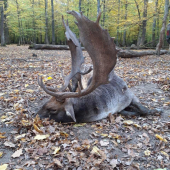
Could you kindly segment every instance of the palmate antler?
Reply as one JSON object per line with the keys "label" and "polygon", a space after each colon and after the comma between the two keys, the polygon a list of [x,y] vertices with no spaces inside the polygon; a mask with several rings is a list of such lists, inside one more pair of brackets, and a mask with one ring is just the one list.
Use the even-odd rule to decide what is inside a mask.
{"label": "palmate antler", "polygon": [[[44,89],[45,92],[51,95],[56,97],[57,100],[61,101],[67,98],[81,97],[90,93],[102,84],[104,84],[108,83],[108,78],[109,74],[114,67],[116,63],[116,53],[117,53],[113,39],[111,38],[107,30],[102,29],[99,24],[101,13],[99,14],[96,22],[91,21],[81,14],[77,12],[73,11],[69,11],[68,13],[72,15],[76,18],[77,22],[78,23],[76,23],[79,29],[80,35],[80,40],[86,49],[90,56],[92,60],[93,64],[93,75],[92,80],[90,84],[87,88],[87,89],[77,92],[55,92],[48,90],[42,81],[42,78],[38,81],[40,86]],[[76,44],[77,45],[75,41],[74,44]]]}
{"label": "palmate antler", "polygon": [[64,20],[64,17],[62,16],[63,25],[64,25],[66,31],[65,34],[67,41],[67,43],[69,47],[71,54],[71,59],[72,63],[71,72],[69,75],[64,78],[64,86],[62,87],[62,91],[66,91],[65,90],[68,86],[71,79],[74,77],[75,80],[76,78],[79,84],[80,84],[82,90],[81,75],[82,73],[83,75],[89,73],[92,69],[92,67],[91,67],[85,72],[81,72],[80,70],[81,66],[84,62],[84,59],[82,51],[81,46],[76,36],[70,29],[68,23],[68,19],[67,22],[67,26]]}

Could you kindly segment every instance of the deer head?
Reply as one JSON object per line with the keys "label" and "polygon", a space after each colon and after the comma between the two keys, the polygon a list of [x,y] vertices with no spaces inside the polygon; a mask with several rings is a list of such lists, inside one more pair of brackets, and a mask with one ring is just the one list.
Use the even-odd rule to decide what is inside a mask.
{"label": "deer head", "polygon": [[[42,77],[38,77],[38,83],[43,90],[49,95],[53,96],[41,109],[38,113],[41,117],[48,117],[52,118],[54,116],[59,118],[54,120],[60,121],[64,118],[65,119],[71,119],[76,122],[76,118],[74,112],[74,98],[79,98],[88,95],[101,85],[109,83],[108,77],[110,72],[112,71],[116,63],[116,53],[117,53],[113,39],[110,36],[107,30],[102,29],[99,23],[101,14],[100,12],[95,23],[78,12],[72,11],[67,12],[72,15],[76,18],[77,22],[76,23],[79,29],[80,35],[80,40],[89,54],[92,60],[93,66],[93,74],[91,82],[87,88],[83,90],[79,87],[78,92],[57,92],[45,86],[42,80]],[[63,23],[65,27],[66,31],[66,35],[70,49],[77,49],[80,45],[75,38],[75,36],[64,22],[63,18]],[[75,54],[71,53],[72,56],[76,56],[74,59],[76,60],[75,63],[79,63],[76,68],[76,71],[72,71],[71,75],[65,82],[64,88],[67,86],[68,82],[73,76],[75,73],[80,72],[79,68],[82,63],[83,59],[82,53],[80,51]],[[74,62],[72,59],[72,63]]]}

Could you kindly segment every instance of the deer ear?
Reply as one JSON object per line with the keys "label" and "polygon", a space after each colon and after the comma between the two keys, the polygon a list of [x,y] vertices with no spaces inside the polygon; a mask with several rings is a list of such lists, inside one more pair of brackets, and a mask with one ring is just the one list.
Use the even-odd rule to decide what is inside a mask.
{"label": "deer ear", "polygon": [[72,103],[68,102],[67,101],[64,107],[67,115],[68,116],[70,116],[74,121],[75,123],[76,121],[76,120],[73,107]]}

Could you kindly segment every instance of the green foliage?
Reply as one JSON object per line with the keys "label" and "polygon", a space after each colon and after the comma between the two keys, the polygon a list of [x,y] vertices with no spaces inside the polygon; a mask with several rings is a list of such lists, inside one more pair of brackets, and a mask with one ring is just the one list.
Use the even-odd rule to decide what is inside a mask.
{"label": "green foliage", "polygon": [[[123,40],[123,34],[126,30],[126,40],[127,44],[130,44],[136,42],[139,30],[140,25],[144,19],[147,19],[146,38],[148,42],[152,40],[152,31],[153,17],[157,17],[157,25],[156,32],[157,38],[162,24],[161,20],[163,16],[164,6],[164,0],[159,0],[158,7],[158,14],[155,14],[155,0],[149,0],[148,7],[148,14],[146,18],[143,18],[143,0],[136,0],[139,8],[139,12],[136,5],[135,0],[127,0],[127,19],[125,19],[125,8],[126,0],[120,0],[120,15],[118,15],[118,0],[101,0],[101,11],[103,11],[101,18],[100,23],[105,29],[107,29],[112,37],[116,37],[117,33],[117,28],[119,33],[119,42],[121,43]],[[34,36],[41,44],[40,40],[42,37],[42,42],[44,42],[45,36],[45,2],[41,0],[18,0],[18,13],[17,10],[17,5],[16,0],[8,0],[8,7],[5,13],[7,16],[7,22],[9,29],[10,36],[18,40],[20,36],[28,40],[32,40]],[[56,38],[57,43],[64,42],[65,40],[64,30],[61,19],[62,15],[64,16],[65,20],[68,19],[71,30],[78,36],[78,29],[74,22],[75,20],[74,18],[66,13],[66,11],[71,10],[79,11],[79,0],[55,0],[54,3],[55,32]],[[82,5],[81,7],[83,14],[95,22],[97,15],[97,0],[82,0]],[[52,1],[48,0],[48,26],[50,41],[51,42],[52,31],[51,2]],[[117,21],[119,16],[119,22]],[[138,16],[140,12],[140,17]]]}

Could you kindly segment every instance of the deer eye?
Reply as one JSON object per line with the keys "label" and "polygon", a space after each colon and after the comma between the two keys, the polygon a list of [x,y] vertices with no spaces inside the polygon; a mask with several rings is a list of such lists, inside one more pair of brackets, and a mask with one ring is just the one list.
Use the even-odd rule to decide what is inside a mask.
{"label": "deer eye", "polygon": [[58,112],[56,110],[48,109],[48,112],[51,114],[56,114]]}

